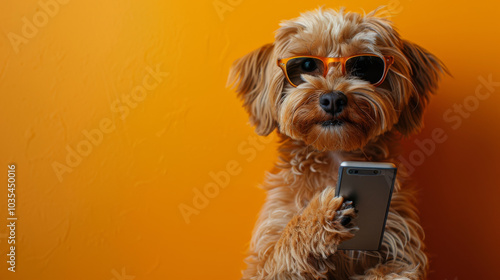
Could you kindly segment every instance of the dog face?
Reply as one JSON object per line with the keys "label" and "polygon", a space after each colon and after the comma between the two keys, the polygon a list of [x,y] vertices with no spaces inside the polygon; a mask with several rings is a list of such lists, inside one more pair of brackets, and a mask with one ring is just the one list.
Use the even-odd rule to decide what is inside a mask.
{"label": "dog face", "polygon": [[[350,151],[364,147],[369,141],[390,130],[396,130],[405,135],[418,131],[422,126],[422,114],[431,93],[436,88],[440,75],[444,68],[437,58],[422,48],[405,40],[401,39],[388,20],[378,17],[377,11],[364,15],[339,11],[320,9],[302,14],[299,18],[283,22],[277,31],[274,43],[265,45],[236,61],[231,70],[228,83],[236,85],[236,90],[244,102],[244,106],[249,113],[251,123],[256,126],[257,133],[267,135],[277,128],[279,132],[320,150],[333,150]],[[367,79],[353,73],[353,68],[346,72],[340,62],[328,63],[328,71],[316,76],[313,71],[292,77],[290,72],[288,78],[301,82],[293,86],[277,64],[277,60],[298,56],[308,56],[341,58],[355,56],[361,54],[371,54],[380,58],[389,57],[394,60],[383,82],[376,86]],[[310,61],[298,66],[304,69],[311,68]],[[313,64],[311,70],[323,68]]]}

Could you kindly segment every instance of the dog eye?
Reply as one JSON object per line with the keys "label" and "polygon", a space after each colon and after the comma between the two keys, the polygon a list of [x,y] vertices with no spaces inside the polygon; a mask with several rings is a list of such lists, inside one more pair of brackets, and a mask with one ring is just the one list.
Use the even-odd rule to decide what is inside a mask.
{"label": "dog eye", "polygon": [[348,59],[345,64],[346,72],[352,76],[365,80],[373,84],[377,83],[384,77],[385,69],[385,63],[383,59],[379,57],[375,56],[357,56]]}
{"label": "dog eye", "polygon": [[316,62],[315,63],[314,59],[309,58],[309,59],[304,60],[301,65],[302,70],[306,72],[312,72],[316,70],[318,68]]}

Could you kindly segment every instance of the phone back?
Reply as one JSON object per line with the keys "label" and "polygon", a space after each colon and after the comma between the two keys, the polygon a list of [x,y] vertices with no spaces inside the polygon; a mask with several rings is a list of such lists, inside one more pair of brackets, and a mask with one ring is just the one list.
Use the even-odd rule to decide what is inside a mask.
{"label": "phone back", "polygon": [[344,162],[340,165],[338,184],[335,194],[353,202],[354,206],[358,211],[355,223],[359,229],[353,238],[339,244],[339,249],[350,250],[379,250],[381,244],[393,189],[394,182],[396,177],[396,167],[390,163],[360,162]]}

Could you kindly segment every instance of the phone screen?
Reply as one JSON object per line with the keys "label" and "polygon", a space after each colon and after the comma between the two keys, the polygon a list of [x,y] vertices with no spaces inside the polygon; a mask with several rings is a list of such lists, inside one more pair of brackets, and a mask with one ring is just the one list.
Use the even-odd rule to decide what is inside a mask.
{"label": "phone screen", "polygon": [[342,196],[346,200],[351,200],[358,213],[354,224],[360,229],[356,232],[354,237],[339,244],[339,249],[350,250],[378,250],[381,244],[393,189],[394,182],[396,175],[396,167],[388,167],[386,162],[380,166],[376,163],[371,163],[372,167],[368,167],[366,162],[361,167],[351,162],[340,167],[338,185],[336,191],[337,196]]}

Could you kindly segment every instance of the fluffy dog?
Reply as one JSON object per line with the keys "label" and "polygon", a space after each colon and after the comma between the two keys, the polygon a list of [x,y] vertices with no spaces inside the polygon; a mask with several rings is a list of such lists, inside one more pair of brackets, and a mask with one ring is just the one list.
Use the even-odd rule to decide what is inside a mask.
{"label": "fluffy dog", "polygon": [[421,130],[424,109],[442,74],[446,69],[436,57],[421,47],[401,38],[388,19],[381,17],[379,10],[364,15],[327,9],[319,9],[304,13],[300,17],[282,22],[276,33],[274,43],[265,45],[236,61],[231,70],[228,82],[235,87],[259,135],[267,135],[276,130],[280,138],[280,159],[273,171],[269,173],[263,186],[267,193],[267,198],[253,233],[246,269],[242,279],[426,279],[428,260],[424,249],[422,228],[419,224],[412,193],[407,186],[404,168],[400,166],[387,220],[382,246],[379,251],[336,251],[337,244],[352,237],[356,230],[354,209],[334,194],[339,164],[345,160],[394,162],[397,166],[399,140],[403,137]]}

